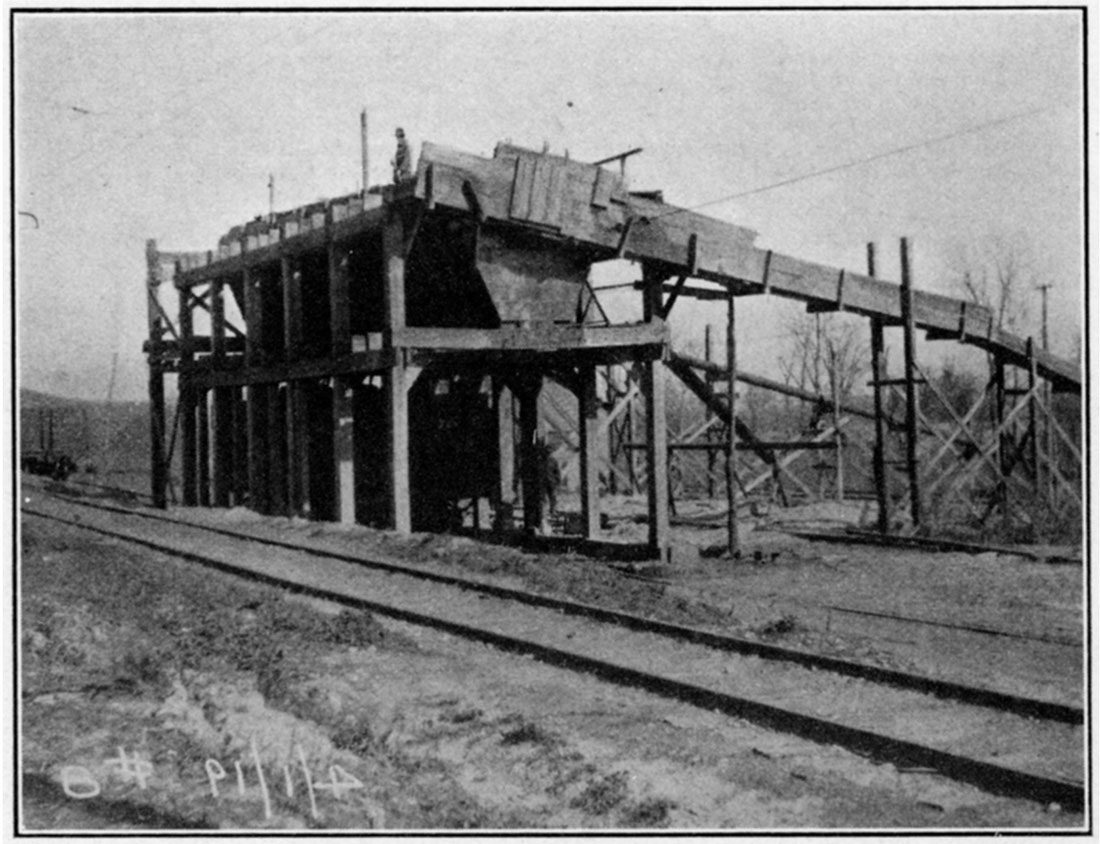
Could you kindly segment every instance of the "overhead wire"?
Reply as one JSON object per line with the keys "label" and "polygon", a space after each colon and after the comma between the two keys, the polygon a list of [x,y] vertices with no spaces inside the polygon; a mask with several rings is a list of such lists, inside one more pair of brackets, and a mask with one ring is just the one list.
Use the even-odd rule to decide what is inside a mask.
{"label": "overhead wire", "polygon": [[1066,103],[1051,103],[1045,105],[989,120],[947,133],[819,169],[743,191],[727,195],[684,208],[677,208],[655,216],[650,219],[658,219],[758,194],[805,181],[822,176],[850,169],[971,134],[1058,108],[1065,107]]}

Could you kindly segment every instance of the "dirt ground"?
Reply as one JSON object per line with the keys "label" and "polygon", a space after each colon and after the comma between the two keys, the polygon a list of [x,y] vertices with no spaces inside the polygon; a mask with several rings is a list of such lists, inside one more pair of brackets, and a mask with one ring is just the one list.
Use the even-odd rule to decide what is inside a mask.
{"label": "dirt ground", "polygon": [[[21,571],[23,825],[28,829],[712,829],[1080,828],[1082,818],[1053,807],[997,798],[920,771],[903,771],[636,691],[627,690],[430,631],[283,595],[70,529],[25,519]],[[946,674],[968,672],[974,642],[939,655],[930,640],[894,641],[859,626],[837,631],[843,612],[819,613],[833,602],[1030,630],[1080,635],[1080,569],[999,557],[990,560],[930,554],[874,556],[876,550],[813,546],[761,530],[755,541],[766,561],[737,563],[686,554],[670,569],[624,576],[580,555],[543,556],[455,537],[414,537],[260,517],[241,510],[203,512],[201,517],[286,536],[300,533],[323,545],[386,553],[433,566],[798,646],[828,645],[836,652],[903,667],[925,660]],[[988,677],[1003,687],[1047,683],[1035,657],[1010,653]],[[1074,698],[1074,683],[1049,681],[1044,697]],[[1004,651],[1004,639],[985,636],[987,653]]]}

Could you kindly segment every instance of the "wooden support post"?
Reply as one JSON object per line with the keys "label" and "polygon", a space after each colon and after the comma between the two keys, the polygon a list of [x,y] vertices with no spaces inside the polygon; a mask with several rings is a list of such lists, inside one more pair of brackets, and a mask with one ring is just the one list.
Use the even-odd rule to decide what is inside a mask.
{"label": "wooden support post", "polygon": [[210,287],[211,341],[213,357],[219,362],[224,361],[226,350],[226,329],[224,291],[224,280],[219,277],[212,281]]}
{"label": "wooden support post", "polygon": [[[626,418],[624,423],[629,442],[634,443],[637,439],[637,431],[635,409],[636,403],[634,399],[629,399],[625,412]],[[626,453],[628,472],[628,478],[630,486],[629,495],[638,495],[638,484],[636,456],[634,450],[626,449]]]}
{"label": "wooden support post", "polygon": [[267,403],[267,388],[262,385],[252,385],[246,388],[247,403],[248,455],[248,492],[250,508],[257,512],[267,514],[270,510],[267,450],[269,446],[267,439],[268,422]]}
{"label": "wooden support post", "polygon": [[336,520],[344,524],[355,524],[354,427],[354,418],[352,393],[351,386],[342,378],[333,378],[332,386],[333,467],[335,501],[333,510]]}
{"label": "wooden support post", "polygon": [[[307,463],[308,448],[306,440],[309,434],[300,382],[291,381],[286,384],[285,401],[286,460],[287,498],[286,507],[288,515],[299,516],[304,514],[308,472]],[[289,364],[301,359],[303,334],[301,280],[301,274],[289,257],[283,257],[281,263],[281,277],[283,294],[285,359]]]}
{"label": "wooden support post", "polygon": [[913,528],[920,527],[922,514],[918,456],[919,431],[918,426],[918,397],[916,386],[917,379],[915,353],[916,333],[915,329],[914,296],[912,282],[908,238],[900,238],[901,266],[901,310],[904,335],[906,415],[906,461],[910,492],[910,505]]}
{"label": "wooden support post", "polygon": [[148,389],[150,405],[151,482],[151,491],[154,507],[162,509],[167,507],[167,493],[168,469],[165,454],[165,434],[166,426],[164,376],[159,364],[151,362],[149,369]]}
{"label": "wooden support post", "polygon": [[836,475],[835,479],[836,489],[836,501],[841,502],[845,499],[844,454],[843,433],[840,426],[841,413],[840,390],[837,355],[835,348],[830,347],[830,363],[833,423],[835,432]]}
{"label": "wooden support post", "polygon": [[262,348],[263,320],[262,293],[259,278],[246,266],[242,272],[243,277],[245,334],[245,358],[247,367],[258,367],[264,363]]}
{"label": "wooden support post", "polygon": [[264,387],[266,394],[267,425],[266,429],[268,469],[267,479],[270,514],[275,515],[289,515],[287,489],[287,444],[286,419],[287,401],[278,384],[269,384]]}
{"label": "wooden support post", "polygon": [[[713,499],[715,492],[714,476],[716,452],[708,449],[706,456],[707,464],[707,474],[706,481],[708,498]],[[704,357],[708,364],[713,362],[712,335],[712,326],[708,322],[705,326],[704,341]],[[707,432],[706,436],[709,443],[713,438],[710,423],[713,417],[713,412],[709,405],[704,405],[705,422],[707,423]]]}
{"label": "wooden support post", "polygon": [[995,465],[997,474],[995,502],[1000,504],[1005,528],[1009,528],[1009,514],[1008,485],[1006,479],[1006,467],[1010,450],[1008,436],[1004,431],[1006,408],[1005,362],[1003,358],[998,356],[994,361],[993,383],[994,399],[992,406],[996,439],[995,452],[996,456]]}
{"label": "wooden support post", "polygon": [[[885,534],[889,533],[890,505],[887,483],[886,468],[886,428],[883,401],[884,382],[887,378],[884,337],[884,321],[877,317],[872,317],[870,322],[871,334],[871,361],[874,408],[875,441],[873,453],[873,469],[878,513],[877,518],[877,525],[879,532]],[[876,277],[875,247],[874,243],[867,243],[867,261],[868,275],[872,278]]]}
{"label": "wooden support post", "polygon": [[329,261],[329,287],[331,354],[335,357],[341,357],[352,352],[350,322],[350,275],[349,258],[346,249],[339,248],[334,244],[330,244],[328,253]]}
{"label": "wooden support post", "polygon": [[1026,350],[1028,366],[1029,418],[1029,457],[1032,481],[1038,494],[1040,483],[1040,465],[1038,419],[1038,403],[1042,400],[1037,389],[1038,383],[1037,368],[1033,338],[1028,337]]}
{"label": "wooden support post", "polygon": [[163,368],[159,348],[164,332],[164,326],[158,299],[160,282],[159,255],[155,239],[148,239],[146,243],[146,261],[147,267],[146,286],[149,350],[148,364],[149,368],[148,387],[150,406],[150,446],[151,494],[154,506],[164,510],[167,506],[167,496],[168,468],[165,456],[165,443],[166,421]]}
{"label": "wooden support post", "polygon": [[232,401],[231,405],[233,450],[233,502],[235,506],[243,506],[249,499],[249,437],[247,405],[247,390],[243,391],[237,388],[232,388]]}
{"label": "wooden support post", "polygon": [[204,507],[209,507],[211,503],[210,472],[210,450],[209,391],[201,390],[196,393],[197,408],[198,470],[197,482],[198,486],[198,505]]}
{"label": "wooden support post", "polygon": [[[335,499],[333,511],[340,523],[355,524],[355,492],[353,422],[353,402],[350,394],[350,385],[343,378],[332,378],[333,471]],[[350,316],[350,276],[349,258],[346,251],[330,242],[328,252],[328,282],[330,313],[331,356],[337,357],[351,353]]]}
{"label": "wooden support post", "polygon": [[538,400],[541,389],[541,379],[522,386],[517,395],[520,407],[520,463],[524,519],[524,527],[527,532],[534,533],[540,529],[542,520],[541,467],[537,446],[538,422]]}
{"label": "wooden support post", "polygon": [[728,376],[727,393],[727,401],[729,409],[729,421],[725,460],[726,495],[728,511],[727,518],[727,540],[728,552],[731,558],[739,558],[740,552],[739,529],[737,515],[737,479],[736,452],[737,445],[736,404],[737,358],[735,325],[736,313],[736,299],[731,285],[727,290],[727,372]]}
{"label": "wooden support post", "polygon": [[600,534],[599,481],[599,459],[600,441],[599,404],[597,398],[596,370],[594,366],[586,365],[581,367],[580,388],[578,395],[578,429],[580,436],[580,478],[581,508],[586,539],[594,539]]}
{"label": "wooden support post", "polygon": [[[181,373],[178,379],[179,418],[181,441],[182,501],[183,506],[196,506],[198,502],[197,487],[197,437],[196,416],[197,392],[190,382],[190,375]],[[194,358],[193,348],[193,318],[189,288],[179,288],[179,313],[178,322],[181,350],[181,363],[190,364]]]}
{"label": "wooden support post", "polygon": [[[660,361],[646,361],[643,365],[643,386],[646,408],[645,420],[646,426],[647,482],[649,546],[663,561],[667,560],[669,547],[668,460],[665,386]],[[646,322],[658,320],[662,312],[661,293],[666,275],[646,264],[643,268],[643,317]]]}
{"label": "wooden support post", "polygon": [[499,463],[498,478],[494,493],[494,530],[498,532],[507,532],[513,528],[515,458],[513,394],[510,389],[498,380],[494,385],[494,396],[497,425],[497,438]]}
{"label": "wooden support post", "polygon": [[212,432],[213,444],[213,504],[217,507],[230,507],[233,484],[233,405],[236,392],[234,388],[218,387],[213,389],[213,428]]}
{"label": "wooden support post", "polygon": [[[394,362],[385,379],[386,403],[388,426],[388,501],[392,528],[401,533],[411,533],[411,508],[409,454],[409,429],[405,348],[396,348]],[[392,345],[394,336],[399,335],[406,325],[405,290],[405,263],[406,247],[403,222],[399,213],[393,207],[383,228],[382,239],[384,284],[385,335],[387,343]]]}

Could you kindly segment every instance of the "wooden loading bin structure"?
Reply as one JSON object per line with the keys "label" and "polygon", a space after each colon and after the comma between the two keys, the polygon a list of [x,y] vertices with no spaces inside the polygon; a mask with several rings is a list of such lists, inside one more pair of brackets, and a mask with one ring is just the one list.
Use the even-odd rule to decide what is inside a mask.
{"label": "wooden loading bin structure", "polygon": [[[525,528],[537,528],[542,515],[542,450],[537,438],[539,393],[548,378],[576,396],[582,535],[594,538],[599,530],[598,475],[610,423],[619,408],[601,418],[596,369],[624,363],[636,376],[622,401],[642,403],[650,549],[664,555],[669,535],[664,374],[676,376],[731,430],[727,454],[741,447],[780,469],[772,446],[755,438],[736,414],[734,389],[724,396],[713,389],[698,361],[672,352],[665,322],[679,296],[723,300],[729,305],[731,358],[722,372],[728,383],[741,377],[732,356],[734,297],[767,293],[803,301],[810,311],[843,311],[868,317],[875,347],[875,419],[883,418],[878,393],[890,383],[880,364],[884,326],[904,331],[909,500],[917,524],[922,496],[916,445],[923,429],[911,386],[920,378],[911,343],[917,329],[930,337],[975,345],[994,357],[1000,372],[1012,365],[1028,373],[1032,451],[1044,382],[1056,392],[1081,392],[1079,368],[997,328],[989,309],[872,277],[825,267],[755,247],[755,232],[664,203],[657,193],[631,193],[614,170],[503,144],[487,159],[425,142],[415,176],[390,186],[256,219],[227,233],[214,252],[163,252],[147,244],[153,499],[165,506],[169,455],[179,437],[183,505],[244,506],[264,513],[411,530],[444,530],[462,523],[462,508],[487,500],[497,529],[509,529],[518,510]],[[588,283],[591,264],[617,257],[641,264],[642,322],[611,325]],[[165,416],[164,377],[178,375],[177,421],[169,427]],[[874,466],[882,514],[886,511],[881,423]],[[1009,423],[1022,417],[1001,404],[1004,420],[992,448],[1004,451]],[[178,310],[166,303],[169,285],[178,293]],[[981,458],[992,465],[1005,463],[991,450]],[[1044,457],[1030,460],[1036,477]]]}
{"label": "wooden loading bin structure", "polygon": [[[148,262],[154,497],[163,505],[167,495],[163,374],[178,373],[183,505],[245,505],[259,512],[411,530],[441,530],[457,524],[461,502],[489,500],[497,527],[507,528],[518,509],[527,528],[539,525],[542,456],[537,439],[537,402],[544,380],[550,377],[576,393],[582,415],[595,420],[595,367],[616,363],[638,364],[650,371],[667,349],[667,329],[656,310],[641,324],[608,325],[587,282],[590,265],[622,251],[571,237],[561,219],[594,214],[625,195],[619,177],[598,167],[501,145],[489,161],[426,145],[415,177],[399,184],[253,221],[223,237],[216,253],[165,253],[148,244]],[[582,508],[589,535],[599,526],[593,441],[582,436]],[[664,498],[661,386],[649,377],[656,509]],[[509,181],[503,214],[490,198],[500,187],[455,166],[466,160],[488,166]],[[178,325],[169,316],[161,292],[170,281],[179,294]],[[667,519],[650,536],[654,550],[667,543]],[[208,313],[209,335],[196,333],[196,308]],[[243,325],[226,315],[236,310]]]}

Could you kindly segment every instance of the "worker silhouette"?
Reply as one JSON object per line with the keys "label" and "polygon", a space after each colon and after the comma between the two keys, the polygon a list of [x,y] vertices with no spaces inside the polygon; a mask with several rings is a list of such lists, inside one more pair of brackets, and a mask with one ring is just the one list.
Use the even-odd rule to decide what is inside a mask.
{"label": "worker silhouette", "polygon": [[396,129],[395,135],[397,140],[397,146],[395,158],[392,162],[394,179],[394,183],[398,184],[402,181],[411,177],[411,159],[409,147],[405,137],[404,130],[400,127]]}

